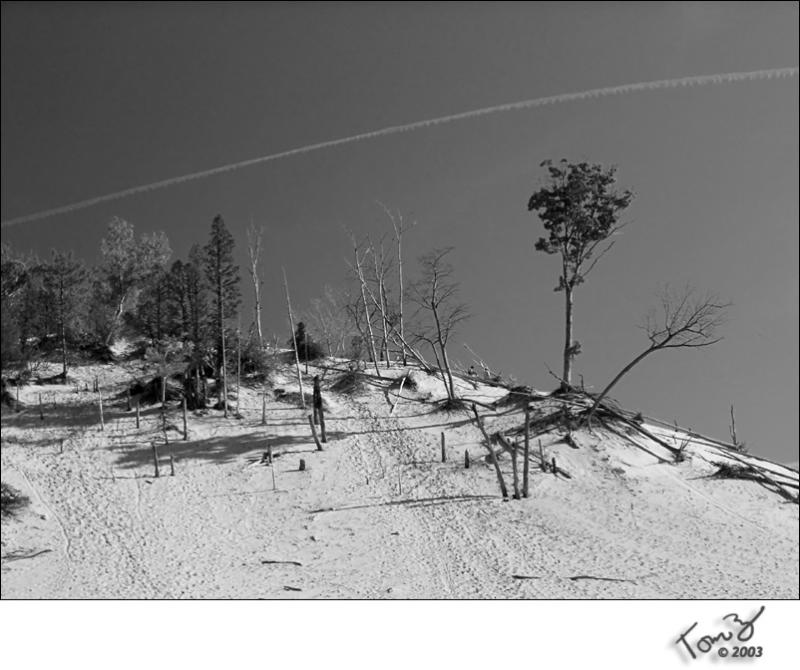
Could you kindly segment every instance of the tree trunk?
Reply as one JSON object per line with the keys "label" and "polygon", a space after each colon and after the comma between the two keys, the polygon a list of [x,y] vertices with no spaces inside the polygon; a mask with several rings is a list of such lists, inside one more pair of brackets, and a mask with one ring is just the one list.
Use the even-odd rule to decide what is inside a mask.
{"label": "tree trunk", "polygon": [[447,355],[437,308],[435,303],[431,301],[431,306],[436,324],[437,332],[437,339],[442,355],[442,361],[444,365],[444,371],[447,376],[446,386],[449,399],[455,399],[454,383]]}
{"label": "tree trunk", "polygon": [[658,346],[651,346],[640,354],[624,367],[602,391],[596,398],[593,404],[585,416],[585,420],[588,424],[600,403],[625,374],[649,354],[658,349]]}
{"label": "tree trunk", "polygon": [[289,293],[288,282],[285,271],[285,268],[282,268],[287,305],[288,315],[292,334],[293,346],[295,357],[296,372],[298,381],[301,404],[304,411],[306,407],[302,379],[300,368],[296,335]]}
{"label": "tree trunk", "polygon": [[574,302],[573,289],[568,286],[565,289],[565,339],[563,357],[563,371],[561,388],[565,391],[571,386],[572,365],[573,356],[572,353],[573,331],[573,310]]}
{"label": "tree trunk", "polygon": [[228,418],[228,410],[227,403],[228,399],[227,384],[227,375],[226,352],[224,325],[221,331],[222,370],[222,385],[224,417]]}

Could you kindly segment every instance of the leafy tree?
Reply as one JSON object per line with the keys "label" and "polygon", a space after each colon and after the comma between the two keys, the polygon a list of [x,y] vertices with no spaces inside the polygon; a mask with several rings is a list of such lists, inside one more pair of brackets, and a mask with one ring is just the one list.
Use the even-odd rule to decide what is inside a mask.
{"label": "leafy tree", "polygon": [[136,295],[154,275],[163,269],[171,254],[168,240],[163,232],[142,235],[136,240],[133,225],[116,216],[109,225],[107,235],[101,242],[101,254],[103,259],[100,268],[107,287],[98,286],[99,292],[98,297],[105,301],[109,309],[107,313],[103,336],[106,345],[110,345],[116,335],[124,313],[135,300]]}
{"label": "leafy tree", "polygon": [[527,210],[536,212],[549,236],[538,238],[534,249],[549,254],[559,254],[562,260],[558,286],[554,290],[565,292],[565,338],[563,356],[562,388],[566,390],[571,386],[572,363],[575,356],[580,353],[580,344],[573,339],[573,313],[575,288],[582,283],[601,257],[614,245],[613,240],[597,253],[599,247],[622,227],[619,221],[620,214],[630,205],[634,194],[627,190],[619,191],[615,189],[616,168],[583,162],[574,164],[562,159],[556,166],[548,159],[540,165],[548,169],[548,182],[531,195]]}
{"label": "leafy tree", "polygon": [[68,334],[75,330],[76,324],[81,315],[83,303],[85,305],[87,272],[83,262],[75,259],[72,252],[61,252],[54,249],[49,262],[43,267],[44,279],[44,288],[55,309],[58,331],[58,335],[62,357],[62,380],[66,383],[68,363],[68,353],[67,348]]}
{"label": "leafy tree", "polygon": [[239,285],[240,281],[239,268],[233,262],[234,239],[228,230],[221,215],[217,215],[213,220],[209,242],[204,246],[206,276],[210,287],[214,309],[212,333],[217,353],[216,364],[217,374],[221,381],[225,408],[227,408],[227,386],[225,366],[225,321],[236,316],[241,298]]}

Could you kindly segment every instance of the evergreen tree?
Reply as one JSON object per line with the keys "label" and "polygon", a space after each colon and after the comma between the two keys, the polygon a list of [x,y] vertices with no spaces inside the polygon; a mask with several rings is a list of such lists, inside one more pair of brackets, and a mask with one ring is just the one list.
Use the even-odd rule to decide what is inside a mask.
{"label": "evergreen tree", "polygon": [[43,278],[44,288],[51,303],[54,307],[57,323],[58,336],[62,357],[62,368],[61,377],[66,384],[68,362],[68,353],[67,349],[68,335],[72,335],[81,314],[85,299],[87,271],[83,263],[75,259],[72,252],[61,252],[53,249],[50,262],[43,266]]}
{"label": "evergreen tree", "polygon": [[211,331],[216,350],[216,363],[217,375],[222,383],[223,407],[227,411],[227,392],[225,343],[226,339],[225,326],[227,320],[236,317],[241,298],[239,285],[240,281],[239,268],[233,262],[234,239],[228,230],[221,215],[217,215],[212,222],[210,239],[204,248],[206,275],[212,297],[214,313]]}

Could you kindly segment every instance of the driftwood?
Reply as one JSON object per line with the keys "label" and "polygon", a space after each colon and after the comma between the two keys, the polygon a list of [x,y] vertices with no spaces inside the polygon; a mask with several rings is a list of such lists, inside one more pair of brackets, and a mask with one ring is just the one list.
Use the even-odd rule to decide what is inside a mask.
{"label": "driftwood", "polygon": [[784,485],[765,474],[762,468],[757,468],[743,459],[733,454],[727,454],[727,456],[740,463],[751,472],[755,475],[754,480],[757,481],[762,480],[758,483],[766,482],[772,485],[775,489],[769,489],[777,493],[787,500],[796,504],[800,504],[800,496],[795,496],[782,488]]}

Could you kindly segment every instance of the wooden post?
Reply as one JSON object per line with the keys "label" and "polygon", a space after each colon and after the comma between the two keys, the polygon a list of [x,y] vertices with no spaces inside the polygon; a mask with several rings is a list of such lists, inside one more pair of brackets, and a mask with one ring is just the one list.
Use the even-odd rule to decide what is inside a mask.
{"label": "wooden post", "polygon": [[301,471],[305,471],[306,467],[306,465],[305,460],[301,458],[299,462],[299,466],[298,470]]}
{"label": "wooden post", "polygon": [[159,477],[160,475],[159,467],[158,450],[157,444],[156,441],[152,442],[152,450],[154,462],[155,470],[155,477]]}
{"label": "wooden post", "polygon": [[140,401],[137,399],[135,410],[136,410],[136,414],[135,418],[136,422],[136,429],[138,430],[140,427]]}
{"label": "wooden post", "polygon": [[553,455],[551,463],[552,471],[554,475],[557,475],[557,472],[556,459]]}
{"label": "wooden post", "polygon": [[464,465],[465,469],[469,469],[470,467],[470,462],[469,453],[467,449],[465,449],[464,456]]}
{"label": "wooden post", "polygon": [[39,402],[40,418],[41,422],[42,421],[44,420],[43,407],[42,395],[40,392],[38,395]]}
{"label": "wooden post", "polygon": [[545,472],[546,472],[547,468],[545,459],[542,446],[541,440],[538,440],[539,451],[540,455],[540,469]]}
{"label": "wooden post", "polygon": [[261,425],[265,427],[267,422],[266,419],[266,389],[262,393],[262,410]]}
{"label": "wooden post", "polygon": [[188,440],[188,428],[187,405],[187,401],[184,395],[182,402],[183,426],[183,440],[186,441]]}
{"label": "wooden post", "polygon": [[479,415],[475,404],[472,404],[472,408],[476,422],[483,435],[485,442],[485,444],[490,454],[492,462],[493,462],[503,498],[507,500],[508,498],[508,491],[502,474],[497,456],[493,448],[491,440],[484,428]]}
{"label": "wooden post", "polygon": [[528,498],[529,496],[529,455],[530,437],[529,433],[530,411],[530,407],[526,403],[525,414],[524,450],[523,477],[523,488],[522,493],[523,497]]}
{"label": "wooden post", "polygon": [[318,451],[323,451],[323,448],[319,439],[317,435],[316,428],[314,424],[312,415],[310,413],[308,416],[308,420],[316,446]]}
{"label": "wooden post", "polygon": [[446,442],[445,433],[441,431],[441,462],[446,462]]}
{"label": "wooden post", "polygon": [[513,476],[513,491],[514,489],[513,497],[516,501],[520,499],[519,482],[517,460],[518,445],[515,442],[511,444],[512,448],[511,452]]}
{"label": "wooden post", "polygon": [[102,398],[102,394],[98,394],[99,417],[100,419],[100,430],[103,431],[104,429],[104,418]]}
{"label": "wooden post", "polygon": [[99,386],[98,377],[95,375],[93,383],[93,392],[97,393],[98,391],[99,393]]}
{"label": "wooden post", "polygon": [[170,455],[170,474],[171,476],[175,476],[174,457],[171,453]]}

